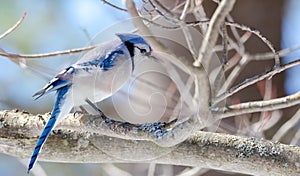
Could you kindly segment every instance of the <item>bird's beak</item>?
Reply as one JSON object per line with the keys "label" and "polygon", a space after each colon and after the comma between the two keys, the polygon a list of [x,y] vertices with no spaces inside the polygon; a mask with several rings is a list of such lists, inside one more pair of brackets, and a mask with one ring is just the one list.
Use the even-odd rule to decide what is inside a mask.
{"label": "bird's beak", "polygon": [[146,54],[145,52],[145,56],[151,57],[151,52],[147,52]]}
{"label": "bird's beak", "polygon": [[155,51],[154,53],[153,51],[148,53],[147,52],[146,56],[156,62],[160,62],[160,60],[158,58],[160,57],[156,57]]}
{"label": "bird's beak", "polygon": [[153,51],[146,53],[146,56],[151,58],[155,60],[158,60],[158,57],[156,56],[157,54]]}

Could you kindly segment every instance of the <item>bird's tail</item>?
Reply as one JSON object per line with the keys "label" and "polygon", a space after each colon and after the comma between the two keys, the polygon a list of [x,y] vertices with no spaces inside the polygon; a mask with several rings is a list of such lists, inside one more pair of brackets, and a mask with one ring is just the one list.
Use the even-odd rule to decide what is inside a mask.
{"label": "bird's tail", "polygon": [[35,163],[39,153],[43,146],[47,138],[54,127],[69,113],[72,108],[72,103],[70,99],[71,96],[68,96],[68,92],[71,86],[69,85],[57,89],[57,98],[50,118],[43,130],[43,131],[39,138],[32,155],[31,158],[28,168],[27,173],[30,171]]}

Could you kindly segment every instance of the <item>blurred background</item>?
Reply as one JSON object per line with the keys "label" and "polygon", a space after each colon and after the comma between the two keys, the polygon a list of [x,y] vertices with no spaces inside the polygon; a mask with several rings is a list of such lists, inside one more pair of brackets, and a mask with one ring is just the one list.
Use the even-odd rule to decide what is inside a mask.
{"label": "blurred background", "polygon": [[[12,0],[8,1],[0,0],[0,34],[9,28],[26,12],[25,20],[18,29],[0,41],[0,48],[10,53],[21,53],[26,54],[45,53],[87,46],[94,42],[99,42],[111,39],[115,33],[120,31],[129,32],[133,27],[128,23],[121,29],[110,28],[116,24],[130,17],[127,13],[115,9],[98,0],[90,0],[42,1],[32,0],[22,1]],[[0,56],[0,110],[22,109],[34,114],[47,112],[51,111],[54,101],[54,94],[48,95],[34,102],[31,97],[34,93],[45,85],[50,79],[67,65],[74,63],[83,54],[74,54],[52,58],[46,58],[35,60],[26,60],[26,66],[21,67],[8,59]],[[274,4],[274,0],[249,0],[237,2],[231,14],[237,22],[256,28],[273,43],[276,49],[282,49],[300,45],[300,37],[297,33],[300,29],[299,16],[300,1],[294,0],[277,0]],[[97,164],[71,164],[39,162],[47,174],[60,176],[75,175],[110,175],[104,170],[105,165]],[[273,78],[272,85],[276,90],[276,97],[287,95],[297,92],[300,88],[299,76],[300,72],[299,66]],[[27,166],[27,159],[24,165],[15,157],[0,154],[0,168],[2,176],[19,175],[24,175]],[[262,61],[258,63],[250,63],[235,82],[237,83],[256,73],[262,72],[272,67],[273,61]],[[267,47],[254,36],[245,44],[249,53],[260,53],[268,51]],[[250,88],[235,95],[240,102],[260,99],[259,90],[255,88]],[[149,164],[141,164],[131,165],[121,164],[117,166],[129,171],[134,175],[146,175]],[[176,173],[178,169],[183,171],[184,167],[171,168],[171,166],[158,167],[156,174],[161,176],[165,173]],[[209,0],[205,0],[206,12],[210,17],[217,5]],[[295,59],[299,59],[300,52],[294,52],[284,58],[284,62],[289,62]],[[299,108],[298,106],[282,111],[286,117],[291,117]],[[110,2],[120,7],[125,7],[120,0],[111,0]],[[98,33],[107,35],[99,36]],[[98,40],[93,40],[96,35]],[[142,4],[139,0],[136,4]],[[206,175],[216,175],[217,173],[211,174]]]}

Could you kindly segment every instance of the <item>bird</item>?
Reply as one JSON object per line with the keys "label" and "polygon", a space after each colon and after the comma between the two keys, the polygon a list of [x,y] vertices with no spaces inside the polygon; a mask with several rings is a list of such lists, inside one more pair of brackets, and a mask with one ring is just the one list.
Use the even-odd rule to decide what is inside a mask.
{"label": "bird", "polygon": [[50,133],[67,115],[71,111],[73,107],[77,107],[86,104],[87,99],[94,103],[99,102],[111,96],[121,88],[129,79],[135,68],[135,64],[138,59],[145,56],[151,57],[152,48],[144,38],[138,34],[126,33],[118,33],[116,38],[110,41],[99,44],[93,49],[89,51],[75,63],[63,70],[39,91],[32,96],[37,99],[50,92],[56,91],[56,99],[50,118],[46,124],[36,144],[29,163],[27,172],[28,174],[33,167],[42,148]]}

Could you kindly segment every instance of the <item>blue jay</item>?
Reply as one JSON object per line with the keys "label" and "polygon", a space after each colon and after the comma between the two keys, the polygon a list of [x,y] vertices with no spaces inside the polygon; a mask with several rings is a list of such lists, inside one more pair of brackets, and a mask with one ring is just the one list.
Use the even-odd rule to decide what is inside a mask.
{"label": "blue jay", "polygon": [[95,48],[87,53],[78,61],[61,72],[37,93],[32,96],[37,99],[45,94],[54,91],[58,92],[57,93],[56,101],[51,116],[38,140],[32,155],[28,168],[28,173],[32,168],[37,159],[38,155],[46,140],[49,134],[56,125],[63,120],[73,107],[81,106],[86,104],[85,100],[88,99],[94,102],[99,102],[109,97],[121,88],[129,79],[135,67],[135,60],[143,56],[150,56],[152,50],[149,44],[141,36],[134,34],[129,34],[125,33],[123,34],[116,34],[119,38],[99,45]]}

